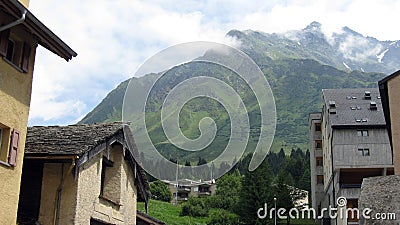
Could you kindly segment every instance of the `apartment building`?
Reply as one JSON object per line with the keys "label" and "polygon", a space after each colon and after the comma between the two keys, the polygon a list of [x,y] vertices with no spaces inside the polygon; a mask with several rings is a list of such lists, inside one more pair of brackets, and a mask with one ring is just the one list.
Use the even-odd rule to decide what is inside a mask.
{"label": "apartment building", "polygon": [[[327,89],[322,91],[324,104],[321,113],[311,114],[309,118],[310,126],[311,157],[312,191],[312,203],[316,210],[324,208],[337,207],[337,198],[345,197],[347,201],[347,208],[357,208],[363,178],[394,174],[391,150],[384,117],[379,90],[374,88],[365,89]],[[330,219],[328,213],[324,212],[323,219],[317,221],[321,224],[359,224],[358,219],[349,217]]]}
{"label": "apartment building", "polygon": [[163,180],[163,182],[167,184],[173,196],[172,202],[176,202],[177,201],[179,202],[186,201],[191,197],[202,197],[211,195],[215,194],[216,188],[216,184],[214,180],[206,181],[200,181],[202,180],[197,181],[188,179],[182,179],[175,181]]}

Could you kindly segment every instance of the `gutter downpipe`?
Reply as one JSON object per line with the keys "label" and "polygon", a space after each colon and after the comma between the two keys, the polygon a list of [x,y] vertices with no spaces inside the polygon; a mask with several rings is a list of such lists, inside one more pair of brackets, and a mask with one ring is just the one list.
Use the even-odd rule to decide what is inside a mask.
{"label": "gutter downpipe", "polygon": [[76,158],[73,158],[72,161],[71,165],[68,170],[67,173],[64,174],[64,163],[62,163],[61,174],[61,180],[56,192],[55,201],[54,213],[53,218],[53,225],[58,225],[59,223],[59,216],[61,204],[61,195],[62,189],[65,179],[67,176],[67,175],[71,173],[76,164],[75,162]]}
{"label": "gutter downpipe", "polygon": [[25,21],[26,13],[27,15],[27,10],[24,9],[22,12],[22,14],[21,18],[20,18],[17,20],[1,27],[0,28],[0,32],[10,28],[14,26],[18,25],[24,22]]}

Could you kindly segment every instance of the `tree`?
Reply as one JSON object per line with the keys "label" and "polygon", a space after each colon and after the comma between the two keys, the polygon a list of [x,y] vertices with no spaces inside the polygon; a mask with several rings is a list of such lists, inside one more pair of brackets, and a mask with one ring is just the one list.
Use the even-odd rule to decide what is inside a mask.
{"label": "tree", "polygon": [[169,202],[172,200],[172,196],[171,192],[166,184],[159,180],[156,181],[150,184],[150,191],[152,195],[151,197],[154,199],[163,201],[168,202]]}
{"label": "tree", "polygon": [[237,208],[239,202],[239,198],[240,192],[242,185],[242,177],[237,169],[236,169],[234,173],[230,174],[226,174],[218,179],[217,180],[217,190],[215,195],[209,197],[208,200],[210,207],[216,208],[220,208],[234,212]]}
{"label": "tree", "polygon": [[271,186],[272,176],[273,176],[269,166],[266,159],[257,169],[251,172],[249,170],[245,175],[242,181],[242,188],[240,192],[239,201],[240,208],[238,208],[238,214],[242,223],[250,225],[269,224],[273,221],[268,218],[263,219],[259,219],[257,215],[258,209],[264,207],[265,203],[271,207],[273,198],[273,194]]}
{"label": "tree", "polygon": [[285,183],[286,175],[282,172],[281,171],[278,175],[276,184],[275,185],[275,196],[277,200],[277,208],[284,208],[285,210],[285,214],[287,217],[287,224],[289,225],[290,223],[290,217],[288,214],[290,209],[294,207],[293,198],[292,200],[291,192],[291,188]]}

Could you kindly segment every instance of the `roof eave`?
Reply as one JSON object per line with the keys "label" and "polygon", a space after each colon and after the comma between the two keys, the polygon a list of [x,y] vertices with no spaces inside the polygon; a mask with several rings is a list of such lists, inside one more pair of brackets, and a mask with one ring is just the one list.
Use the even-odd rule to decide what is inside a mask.
{"label": "roof eave", "polygon": [[45,48],[64,59],[68,61],[77,56],[77,53],[64,42],[48,28],[40,21],[25,7],[21,3],[16,0],[1,0],[0,4],[4,6],[8,12],[17,18],[21,16],[22,12],[26,10],[26,16],[25,21],[21,24],[24,26],[38,39],[38,43]]}

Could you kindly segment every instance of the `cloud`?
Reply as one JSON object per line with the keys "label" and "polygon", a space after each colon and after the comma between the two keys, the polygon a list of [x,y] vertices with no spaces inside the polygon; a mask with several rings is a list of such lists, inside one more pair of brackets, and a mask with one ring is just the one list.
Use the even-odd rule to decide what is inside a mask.
{"label": "cloud", "polygon": [[373,36],[379,39],[399,39],[400,32],[397,28],[397,13],[400,9],[400,1],[364,1],[359,0],[338,2],[325,0],[301,1],[288,0],[284,2],[259,0],[252,1],[230,0],[181,1],[175,0],[114,0],[61,1],[51,0],[31,0],[30,10],[44,23],[76,51],[79,55],[68,63],[39,47],[35,66],[30,124],[71,123],[78,120],[100,102],[106,95],[122,81],[132,76],[145,60],[166,47],[184,42],[197,41],[214,41],[237,45],[236,40],[225,40],[225,34],[232,29],[246,30],[251,29],[271,33],[303,28],[313,21],[321,22],[326,33],[338,31],[340,27],[347,26],[365,35]]}

